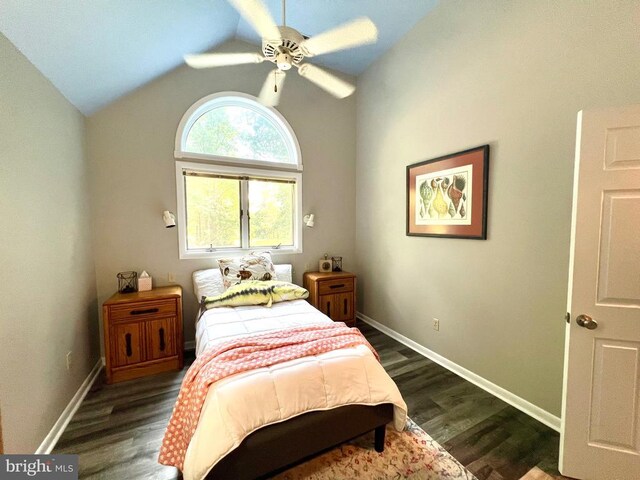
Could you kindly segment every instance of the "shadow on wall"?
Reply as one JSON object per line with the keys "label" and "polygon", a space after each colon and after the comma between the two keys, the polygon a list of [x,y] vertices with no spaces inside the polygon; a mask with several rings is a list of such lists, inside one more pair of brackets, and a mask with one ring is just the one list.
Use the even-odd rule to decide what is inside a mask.
{"label": "shadow on wall", "polygon": [[[89,350],[97,352],[100,357],[100,329],[101,323],[99,323],[99,310],[101,307],[96,297],[93,297],[87,306],[86,320],[88,323],[89,340],[91,344]],[[90,364],[94,363],[97,359],[91,359]]]}

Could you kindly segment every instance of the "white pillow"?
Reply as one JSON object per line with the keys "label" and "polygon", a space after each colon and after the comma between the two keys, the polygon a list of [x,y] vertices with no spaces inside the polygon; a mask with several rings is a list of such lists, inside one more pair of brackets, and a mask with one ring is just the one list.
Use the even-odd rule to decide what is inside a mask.
{"label": "white pillow", "polygon": [[283,264],[281,265],[274,265],[276,273],[276,280],[281,281],[292,283],[292,264]]}
{"label": "white pillow", "polygon": [[[223,278],[219,268],[213,268],[196,271],[192,274],[194,292],[199,302],[202,296],[211,297],[222,294],[225,290],[223,282]],[[292,266],[289,264],[274,265],[277,280],[292,283]]]}

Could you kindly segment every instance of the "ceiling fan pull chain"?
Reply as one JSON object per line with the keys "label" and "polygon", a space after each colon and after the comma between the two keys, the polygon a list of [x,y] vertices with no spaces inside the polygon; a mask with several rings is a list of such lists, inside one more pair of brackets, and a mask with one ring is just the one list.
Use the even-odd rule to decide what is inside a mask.
{"label": "ceiling fan pull chain", "polygon": [[274,92],[276,93],[278,92],[277,85],[277,71],[274,71]]}

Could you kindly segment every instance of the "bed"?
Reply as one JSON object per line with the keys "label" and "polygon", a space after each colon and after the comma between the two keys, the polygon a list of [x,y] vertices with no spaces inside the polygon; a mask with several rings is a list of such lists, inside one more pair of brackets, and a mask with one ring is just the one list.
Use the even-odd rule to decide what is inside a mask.
{"label": "bed", "polygon": [[[236,374],[215,383],[207,393],[196,429],[185,455],[183,473],[185,480],[226,478],[241,479],[259,478],[367,432],[375,430],[375,449],[383,451],[385,426],[390,423],[397,429],[403,429],[406,419],[406,406],[396,386],[367,347],[359,345],[289,361],[271,366]],[[294,300],[266,306],[223,307],[204,311],[196,323],[196,356],[200,356],[210,347],[228,340],[258,333],[288,330],[308,326],[333,324],[332,320],[303,300]],[[223,291],[221,274],[217,269],[194,272],[194,290],[197,296],[211,296]],[[276,265],[277,280],[291,281],[291,265]]]}

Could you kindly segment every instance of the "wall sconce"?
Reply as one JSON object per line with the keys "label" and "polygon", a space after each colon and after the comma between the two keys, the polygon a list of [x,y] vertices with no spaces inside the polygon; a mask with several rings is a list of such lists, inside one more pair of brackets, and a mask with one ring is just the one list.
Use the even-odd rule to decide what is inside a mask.
{"label": "wall sconce", "polygon": [[314,214],[308,214],[303,217],[303,221],[307,227],[314,227]]}
{"label": "wall sconce", "polygon": [[173,214],[169,211],[164,211],[162,217],[166,228],[171,228],[176,226],[175,219],[175,215]]}

